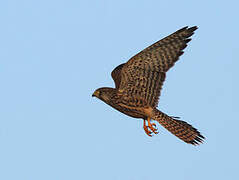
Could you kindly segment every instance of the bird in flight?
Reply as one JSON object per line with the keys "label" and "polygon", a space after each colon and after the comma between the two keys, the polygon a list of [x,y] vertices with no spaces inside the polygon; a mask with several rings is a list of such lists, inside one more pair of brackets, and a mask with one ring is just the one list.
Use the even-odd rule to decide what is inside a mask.
{"label": "bird in flight", "polygon": [[174,64],[184,52],[183,51],[186,47],[190,39],[197,27],[195,26],[189,28],[185,27],[158,41],[140,52],[134,56],[125,63],[121,64],[114,69],[111,74],[115,84],[115,88],[104,87],[96,90],[93,95],[119,111],[129,116],[136,118],[143,118],[143,129],[148,136],[152,136],[153,133],[158,134],[155,122],[154,124],[151,120],[155,120],[173,134],[185,142],[190,144],[197,145],[203,142],[204,137],[200,133],[198,130],[186,122],[178,119],[180,118],[167,115],[156,108],[158,104],[161,89],[166,76],[166,73]]}

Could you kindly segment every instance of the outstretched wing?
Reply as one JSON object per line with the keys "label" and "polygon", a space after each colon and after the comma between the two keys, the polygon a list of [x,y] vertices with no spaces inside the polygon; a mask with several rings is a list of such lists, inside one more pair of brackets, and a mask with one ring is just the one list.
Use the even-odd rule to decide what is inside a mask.
{"label": "outstretched wing", "polygon": [[124,62],[123,64],[121,64],[114,69],[111,73],[111,75],[114,81],[116,89],[118,89],[120,85],[121,79],[121,71],[123,67],[125,64]]}
{"label": "outstretched wing", "polygon": [[183,49],[188,45],[186,44],[190,41],[189,37],[192,36],[197,28],[196,26],[190,28],[186,27],[181,29],[161,40],[148,47],[133,57],[121,68],[120,85],[117,85],[119,90],[126,93],[132,105],[137,104],[138,100],[143,98],[145,102],[153,107],[157,106],[161,88],[165,79],[165,74],[174,64],[179,58],[179,56],[183,54]]}

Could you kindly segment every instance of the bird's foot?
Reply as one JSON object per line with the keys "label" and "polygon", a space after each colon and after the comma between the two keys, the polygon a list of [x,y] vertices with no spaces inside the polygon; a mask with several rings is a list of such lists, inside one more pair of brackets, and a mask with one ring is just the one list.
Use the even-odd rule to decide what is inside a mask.
{"label": "bird's foot", "polygon": [[151,131],[155,134],[158,134],[158,129],[156,128],[156,124],[154,123],[151,124],[149,120],[148,121],[148,126]]}
{"label": "bird's foot", "polygon": [[158,134],[157,127],[156,129],[156,124],[155,123],[151,123],[149,118],[148,121],[148,127],[146,124],[146,120],[144,120],[144,124],[143,128],[144,128],[146,134],[151,137],[152,135],[152,133],[157,134]]}

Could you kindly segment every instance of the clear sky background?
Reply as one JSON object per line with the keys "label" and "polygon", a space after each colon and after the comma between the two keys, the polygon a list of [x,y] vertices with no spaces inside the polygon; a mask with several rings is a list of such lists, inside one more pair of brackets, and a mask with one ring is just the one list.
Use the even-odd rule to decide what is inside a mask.
{"label": "clear sky background", "polygon": [[[97,179],[108,180],[143,180],[168,179],[191,180],[213,179],[222,180],[239,178],[238,171],[239,153],[238,136],[239,119],[238,110],[239,47],[238,42],[239,22],[238,1],[222,1],[218,0],[206,1],[171,1],[148,0],[130,1],[126,0],[114,1],[106,0],[102,1],[96,0],[83,1],[79,0],[43,0],[39,1],[21,0],[0,1],[0,84],[0,180],[81,180],[86,179],[93,180]],[[207,139],[204,144],[196,147],[183,142],[159,125],[159,134],[151,138],[144,133],[142,120],[134,119],[118,112],[99,100],[91,97],[94,90],[103,86],[114,87],[110,74],[113,69],[149,45],[187,25],[199,27],[184,54],[167,75],[159,105],[159,109],[170,115],[179,116],[184,120],[198,128]]]}

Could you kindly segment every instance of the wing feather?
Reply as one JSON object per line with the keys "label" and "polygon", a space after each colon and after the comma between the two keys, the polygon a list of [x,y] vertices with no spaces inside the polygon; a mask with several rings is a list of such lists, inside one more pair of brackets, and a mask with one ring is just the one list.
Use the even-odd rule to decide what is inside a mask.
{"label": "wing feather", "polygon": [[[119,69],[120,69],[120,80],[112,76],[116,83],[116,87],[127,94],[129,99],[137,101],[143,97],[145,102],[153,107],[157,106],[161,89],[164,81],[166,72],[170,69],[183,53],[183,49],[186,48],[187,44],[191,39],[188,37],[192,36],[197,28],[196,26],[190,28],[186,27],[183,28],[170,35],[155,43],[145,49],[130,59],[127,63],[122,66],[120,65]],[[119,73],[115,74],[119,75]],[[116,70],[118,72],[119,70]]]}

